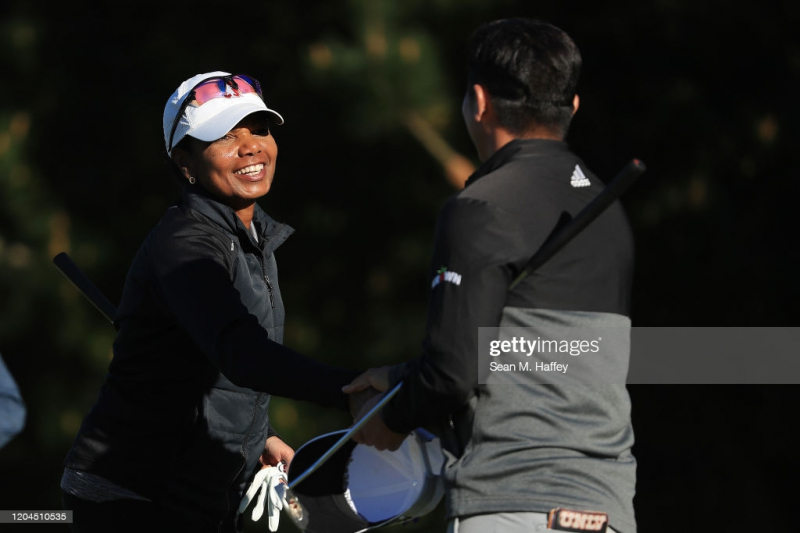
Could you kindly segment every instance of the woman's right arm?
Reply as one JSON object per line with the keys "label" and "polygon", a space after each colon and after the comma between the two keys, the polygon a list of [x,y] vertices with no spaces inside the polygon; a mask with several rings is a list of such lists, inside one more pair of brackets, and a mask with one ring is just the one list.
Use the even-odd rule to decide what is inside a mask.
{"label": "woman's right arm", "polygon": [[159,293],[173,318],[188,334],[215,367],[236,385],[294,399],[311,401],[323,405],[347,409],[347,399],[340,389],[360,373],[323,364],[296,352],[274,341],[242,302],[239,291],[232,282],[226,262],[225,252],[214,237],[198,234],[169,240],[153,248],[150,262],[153,266]]}

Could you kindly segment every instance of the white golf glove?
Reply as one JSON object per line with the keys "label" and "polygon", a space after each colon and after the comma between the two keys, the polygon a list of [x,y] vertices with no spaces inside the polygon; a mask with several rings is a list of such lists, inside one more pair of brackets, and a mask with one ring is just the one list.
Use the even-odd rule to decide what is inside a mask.
{"label": "white golf glove", "polygon": [[241,501],[238,512],[243,513],[254,498],[257,492],[261,489],[256,505],[252,513],[252,521],[258,521],[263,514],[265,501],[267,502],[268,520],[269,531],[275,532],[278,528],[280,513],[283,508],[285,500],[285,485],[287,478],[282,463],[276,467],[267,467],[260,470],[256,475],[254,480]]}

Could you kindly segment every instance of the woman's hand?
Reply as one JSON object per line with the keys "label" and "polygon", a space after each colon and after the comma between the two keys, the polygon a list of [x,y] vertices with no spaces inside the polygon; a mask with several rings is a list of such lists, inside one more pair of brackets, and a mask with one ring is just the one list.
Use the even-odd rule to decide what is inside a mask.
{"label": "woman's hand", "polygon": [[372,368],[359,375],[349,384],[343,387],[342,391],[347,394],[350,394],[368,389],[371,387],[380,392],[386,391],[390,387],[389,373],[392,367],[388,366],[376,368]]}
{"label": "woman's hand", "polygon": [[385,366],[378,368],[373,368],[366,371],[358,376],[349,384],[342,387],[342,391],[348,395],[348,401],[351,414],[355,421],[365,404],[375,396],[387,390],[390,384],[389,379],[390,366]]}
{"label": "woman's hand", "polygon": [[265,466],[276,466],[280,463],[284,463],[284,467],[288,472],[288,467],[295,454],[294,450],[277,436],[273,436],[266,439],[265,446],[260,458],[260,463]]}

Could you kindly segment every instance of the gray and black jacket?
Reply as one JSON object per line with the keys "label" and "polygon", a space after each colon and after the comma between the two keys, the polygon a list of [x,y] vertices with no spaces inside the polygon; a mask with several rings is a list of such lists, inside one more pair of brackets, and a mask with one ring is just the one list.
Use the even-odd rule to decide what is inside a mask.
{"label": "gray and black jacket", "polygon": [[621,333],[606,364],[618,375],[626,375],[629,355],[629,305],[633,263],[633,239],[620,203],[613,205],[536,272],[512,290],[508,287],[562,219],[563,212],[573,217],[602,190],[603,185],[563,141],[515,140],[501,148],[470,177],[464,190],[450,199],[440,213],[436,230],[427,328],[422,357],[392,369],[392,382],[405,381],[402,389],[381,413],[388,427],[399,432],[452,419],[462,439],[459,458],[446,468],[448,515],[452,517],[495,512],[547,512],[557,507],[608,512],[612,528],[627,533],[636,531],[632,503],[635,485],[635,461],[630,451],[633,444],[629,397],[623,380],[612,384],[565,386],[536,384],[478,385],[478,327],[511,326],[532,328],[545,339],[551,327],[609,326]]}
{"label": "gray and black jacket", "polygon": [[66,467],[95,474],[166,507],[187,520],[187,531],[236,531],[236,511],[245,486],[257,465],[267,437],[273,434],[267,412],[271,394],[347,409],[347,401],[340,389],[359,373],[318,363],[283,346],[284,308],[278,285],[277,266],[273,252],[294,230],[273,220],[257,206],[253,220],[258,236],[257,241],[233,211],[197,187],[187,187],[177,205],[169,209],[141,246],[129,271],[115,323],[118,330],[113,357],[100,395],[84,421],[65,462]]}

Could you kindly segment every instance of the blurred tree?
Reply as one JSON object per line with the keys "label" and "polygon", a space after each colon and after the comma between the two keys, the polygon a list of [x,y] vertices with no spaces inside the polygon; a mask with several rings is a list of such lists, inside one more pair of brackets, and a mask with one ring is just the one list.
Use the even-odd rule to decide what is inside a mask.
{"label": "blurred tree", "polygon": [[439,130],[451,124],[460,107],[448,90],[445,80],[447,73],[441,62],[434,36],[415,24],[409,14],[419,10],[419,5],[398,3],[387,0],[353,0],[350,5],[358,39],[355,43],[344,43],[336,39],[328,39],[312,44],[309,50],[309,59],[317,82],[335,90],[346,99],[343,103],[353,114],[345,126],[357,137],[368,138],[375,135],[384,135],[399,127],[405,127],[444,168],[447,178],[456,188],[460,188],[475,168],[471,161],[455,151],[440,134]]}
{"label": "blurred tree", "polygon": [[78,301],[80,297],[66,281],[55,275],[50,259],[58,251],[68,251],[91,271],[98,257],[96,244],[80,240],[84,230],[80,221],[76,222],[49,185],[46,166],[40,158],[32,157],[37,136],[41,140],[40,119],[48,110],[49,93],[45,82],[36,84],[44,47],[46,23],[39,17],[28,14],[17,14],[3,17],[1,40],[5,80],[16,80],[0,89],[4,104],[0,110],[0,303],[0,346],[29,406],[28,424],[22,435],[3,450],[0,463],[4,478],[40,478],[50,480],[45,487],[34,484],[14,484],[12,492],[3,494],[4,505],[20,508],[27,502],[46,501],[57,502],[60,462],[76,431],[87,406],[94,397],[109,359],[113,331]]}

